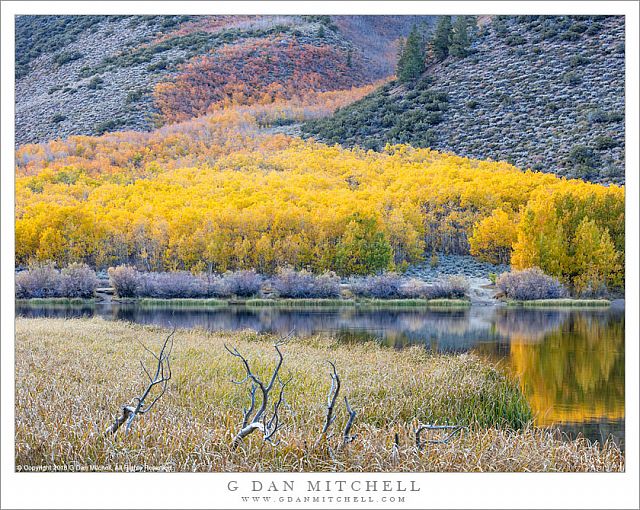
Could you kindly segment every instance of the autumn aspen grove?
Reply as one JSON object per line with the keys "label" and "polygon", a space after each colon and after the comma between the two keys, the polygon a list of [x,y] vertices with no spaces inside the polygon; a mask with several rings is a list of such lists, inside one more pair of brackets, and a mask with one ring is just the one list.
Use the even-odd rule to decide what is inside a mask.
{"label": "autumn aspen grove", "polygon": [[15,20],[15,439],[13,452],[17,471],[302,472],[625,472],[625,16],[616,15],[174,15],[16,15]]}

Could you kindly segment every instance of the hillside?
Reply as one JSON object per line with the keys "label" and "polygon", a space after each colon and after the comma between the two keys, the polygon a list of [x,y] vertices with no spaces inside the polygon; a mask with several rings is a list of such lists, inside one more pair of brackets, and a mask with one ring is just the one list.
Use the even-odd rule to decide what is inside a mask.
{"label": "hillside", "polygon": [[[568,124],[566,112],[584,112],[583,82],[615,84],[616,46],[603,61],[597,54],[612,45],[619,19],[570,20],[573,28],[538,35],[537,45],[568,60],[580,55],[579,65],[598,74],[583,73],[583,81],[560,87],[546,69],[561,65],[550,59],[537,73],[508,63],[518,53],[496,37],[526,45],[507,31],[535,32],[536,20],[494,19],[474,42],[472,56],[436,63],[409,85],[369,83],[385,74],[383,44],[356,51],[378,29],[386,38],[403,28],[380,25],[380,19],[238,18],[178,19],[166,30],[166,18],[118,18],[108,24],[141,23],[140,33],[154,33],[146,44],[106,58],[100,57],[96,41],[94,60],[76,71],[93,77],[75,93],[55,90],[71,98],[58,104],[70,115],[110,119],[101,136],[74,135],[16,148],[16,259],[18,264],[52,261],[61,266],[81,261],[99,269],[124,263],[151,270],[231,270],[253,268],[269,275],[285,265],[320,272],[331,270],[345,276],[392,269],[403,271],[438,253],[470,256],[519,268],[537,267],[585,292],[624,285],[624,187],[561,179],[551,174],[524,171],[500,159],[522,160],[534,152],[556,162],[564,145],[591,143],[589,136],[612,129],[611,139],[623,143],[618,95],[602,90],[597,113],[589,112],[587,131],[578,120]],[[142,100],[133,120],[152,114],[161,127],[126,131],[113,111],[121,105],[108,92],[136,72],[138,77],[157,77],[153,90],[129,101]],[[74,45],[88,53],[90,32],[104,30],[104,19],[84,20],[77,30],[57,30],[64,42],[51,37],[47,47],[66,47],[51,74],[80,63],[68,56]],[[45,71],[37,66],[52,56],[40,49],[41,34],[32,32],[31,50],[21,62],[21,86],[36,86],[32,76]],[[303,124],[325,131],[327,141],[385,149],[376,152],[324,144],[294,136]],[[549,136],[533,105],[550,89],[557,108]],[[460,153],[474,139],[485,160],[440,152],[419,147],[458,144]],[[475,66],[478,77],[444,87],[446,74]],[[598,148],[599,158],[621,156],[621,147]],[[462,92],[473,87],[479,99],[472,109]],[[422,35],[412,31],[404,48],[423,43]],[[542,169],[568,175],[577,171],[545,164]],[[484,76],[481,61],[495,69],[496,81]],[[566,45],[581,42],[582,53],[568,53]],[[515,100],[494,100],[507,89]],[[125,88],[118,97],[126,103],[133,93]],[[65,134],[47,124],[51,137]],[[360,36],[349,42],[340,30]],[[76,113],[73,98],[84,98]],[[316,44],[320,36],[335,43]],[[533,98],[524,93],[542,87]],[[401,145],[381,146],[387,140]]]}
{"label": "hillside", "polygon": [[212,103],[227,101],[238,103],[265,102],[313,92],[343,89],[368,84],[392,74],[395,64],[397,39],[407,34],[414,23],[430,23],[431,17],[404,16],[18,16],[16,22],[16,145],[40,142],[76,134],[92,135],[121,130],[145,131],[164,123],[185,120],[206,113]]}
{"label": "hillside", "polygon": [[337,111],[333,117],[309,122],[302,128],[305,134],[326,142],[381,150],[387,143],[407,143],[419,147],[428,147],[468,157],[507,161],[521,167],[599,182],[624,183],[624,17],[590,17],[498,16],[484,21],[468,55],[462,58],[450,56],[442,61],[428,60],[428,66],[420,81],[407,84],[390,83],[359,102]]}
{"label": "hillside", "polygon": [[[16,150],[16,260],[19,265],[52,260],[61,267],[81,261],[99,269],[126,263],[150,270],[223,271],[252,268],[269,275],[285,265],[320,273],[331,270],[345,276],[391,269],[402,271],[433,253],[470,254],[492,263],[503,262],[519,268],[537,266],[584,292],[602,287],[619,288],[623,281],[624,239],[624,188],[561,179],[551,174],[524,172],[504,162],[481,161],[400,145],[378,152],[332,147],[273,132],[272,126],[302,121],[315,110],[295,99],[268,104],[227,106],[197,119],[166,126],[148,133],[122,132],[93,137],[72,135],[68,140],[26,145]],[[317,100],[322,113],[328,103],[342,107],[372,90],[368,87],[348,97],[344,91],[319,93]]]}

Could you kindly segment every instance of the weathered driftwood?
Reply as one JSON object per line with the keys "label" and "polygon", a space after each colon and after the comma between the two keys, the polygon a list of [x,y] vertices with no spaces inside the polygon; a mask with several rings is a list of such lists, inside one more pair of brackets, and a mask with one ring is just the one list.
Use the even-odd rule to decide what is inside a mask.
{"label": "weathered driftwood", "polygon": [[[282,426],[279,414],[281,406],[285,404],[284,393],[286,385],[290,382],[291,378],[283,382],[278,375],[284,360],[280,347],[289,339],[290,335],[274,344],[278,359],[268,384],[266,384],[253,373],[247,360],[235,347],[231,349],[227,345],[223,346],[231,355],[240,359],[246,372],[245,378],[240,381],[231,381],[235,384],[242,384],[251,380],[250,397],[250,404],[248,408],[243,410],[243,420],[240,429],[232,441],[232,447],[237,448],[241,441],[250,434],[257,430],[261,432],[264,440],[275,446],[279,442],[273,442],[274,435]],[[277,381],[280,387],[279,395],[273,406],[271,417],[267,419],[267,410],[270,394],[274,387]],[[256,402],[256,392],[260,390],[261,401],[260,408],[254,413]]]}
{"label": "weathered driftwood", "polygon": [[105,434],[115,434],[120,427],[128,420],[135,409],[133,406],[127,405],[123,405],[121,409],[121,414],[115,418],[113,424],[106,429]]}
{"label": "weathered driftwood", "polygon": [[[116,434],[122,425],[125,425],[125,433],[129,432],[133,422],[137,416],[145,414],[152,409],[165,392],[169,381],[172,375],[170,363],[170,358],[173,347],[173,337],[175,333],[175,326],[172,331],[165,340],[158,355],[141,343],[142,347],[156,359],[157,363],[155,372],[153,376],[140,359],[140,363],[142,368],[149,380],[149,384],[143,393],[139,396],[134,397],[132,404],[122,406],[120,415],[115,418],[113,423],[106,429],[105,434]],[[157,387],[161,388],[151,402],[147,405],[147,401],[150,397],[152,390]]]}
{"label": "weathered driftwood", "polygon": [[349,435],[354,421],[357,414],[355,410],[350,407],[347,397],[345,395],[344,399],[347,411],[349,416],[343,435],[343,445],[346,445],[351,442],[354,441],[358,434],[353,435]]}
{"label": "weathered driftwood", "polygon": [[327,410],[324,425],[321,434],[321,438],[327,438],[329,428],[332,425],[336,418],[333,413],[340,389],[341,383],[335,364],[329,360],[328,363],[332,368],[331,379],[331,386],[327,398]]}
{"label": "weathered driftwood", "polygon": [[[341,386],[341,381],[334,363],[330,361],[327,361],[331,368],[331,386],[327,398],[327,409],[324,424],[319,438],[316,445],[331,438],[333,434],[329,434],[329,429],[336,419],[334,413],[335,407],[339,394]],[[348,420],[344,428],[342,446],[345,446],[356,438],[357,434],[352,436],[350,432],[357,414],[351,407],[347,398],[345,395],[344,400],[348,416]]]}

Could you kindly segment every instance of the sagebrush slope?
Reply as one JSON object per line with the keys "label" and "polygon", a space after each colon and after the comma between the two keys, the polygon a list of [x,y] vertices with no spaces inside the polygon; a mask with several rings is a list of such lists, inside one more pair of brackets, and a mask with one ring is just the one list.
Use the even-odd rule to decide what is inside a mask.
{"label": "sagebrush slope", "polygon": [[309,123],[303,128],[307,135],[348,146],[358,145],[379,150],[387,143],[407,143],[420,147],[429,147],[469,157],[507,161],[521,167],[599,182],[624,183],[624,21],[623,17],[603,16],[599,17],[497,16],[482,27],[466,58],[449,57],[439,63],[429,59],[427,70],[419,82],[400,85],[394,82],[357,103],[337,112],[334,117]]}
{"label": "sagebrush slope", "polygon": [[272,97],[287,98],[295,94],[342,89],[371,83],[393,72],[397,39],[409,31],[413,22],[429,23],[430,17],[408,16],[239,16],[19,16],[16,21],[16,145],[45,141],[77,134],[92,135],[121,130],[148,130],[159,124],[187,119],[205,113],[211,104],[225,99],[236,102],[265,101]]}

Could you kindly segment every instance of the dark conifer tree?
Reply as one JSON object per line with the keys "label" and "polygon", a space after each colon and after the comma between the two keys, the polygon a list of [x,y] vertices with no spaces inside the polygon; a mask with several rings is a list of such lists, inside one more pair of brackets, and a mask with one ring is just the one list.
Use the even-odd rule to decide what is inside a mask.
{"label": "dark conifer tree", "polygon": [[425,55],[424,46],[415,24],[402,47],[398,62],[396,75],[399,81],[403,82],[416,81],[424,71],[425,65]]}
{"label": "dark conifer tree", "polygon": [[452,39],[450,49],[450,54],[455,57],[462,58],[468,55],[468,51],[470,44],[467,30],[468,30],[469,21],[467,16],[458,16],[454,24],[452,34]]}
{"label": "dark conifer tree", "polygon": [[452,31],[451,16],[441,16],[437,24],[432,44],[433,54],[437,60],[444,60],[449,54],[452,38]]}

